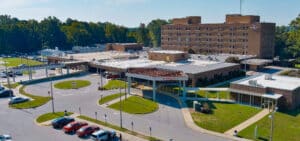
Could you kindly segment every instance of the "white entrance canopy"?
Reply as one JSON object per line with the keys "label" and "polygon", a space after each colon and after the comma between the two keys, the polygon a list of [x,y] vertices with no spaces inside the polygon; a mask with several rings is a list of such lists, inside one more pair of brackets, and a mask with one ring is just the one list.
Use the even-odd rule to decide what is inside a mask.
{"label": "white entrance canopy", "polygon": [[284,95],[278,94],[263,94],[262,97],[265,98],[269,98],[275,100],[277,100],[283,96]]}

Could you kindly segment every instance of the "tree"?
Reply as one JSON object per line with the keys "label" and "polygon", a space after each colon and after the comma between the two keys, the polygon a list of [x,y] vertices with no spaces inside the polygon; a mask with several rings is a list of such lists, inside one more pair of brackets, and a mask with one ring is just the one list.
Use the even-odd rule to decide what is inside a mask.
{"label": "tree", "polygon": [[156,20],[152,20],[147,26],[147,28],[149,32],[149,37],[151,41],[151,45],[154,47],[160,47],[161,45],[161,26],[166,24],[169,23],[165,20],[158,19]]}
{"label": "tree", "polygon": [[42,47],[44,48],[48,47],[50,48],[59,47],[62,49],[70,49],[68,45],[66,43],[66,35],[61,31],[60,27],[62,24],[60,20],[55,17],[50,17],[43,19],[40,23],[40,35],[42,43]]}
{"label": "tree", "polygon": [[238,57],[229,56],[231,57],[227,57],[225,61],[225,62],[230,63],[240,63],[240,61]]}

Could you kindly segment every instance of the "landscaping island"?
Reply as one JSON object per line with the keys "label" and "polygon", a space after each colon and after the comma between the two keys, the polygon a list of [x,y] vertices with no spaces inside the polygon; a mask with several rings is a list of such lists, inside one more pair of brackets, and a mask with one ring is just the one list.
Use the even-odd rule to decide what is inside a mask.
{"label": "landscaping island", "polygon": [[[150,100],[142,98],[143,97],[136,96],[132,96],[126,99],[121,101],[122,103],[122,111],[126,112],[130,114],[146,114],[154,112],[159,108],[158,104]],[[120,102],[117,102],[117,103],[110,105],[109,108],[116,109],[116,110],[120,110]]]}
{"label": "landscaping island", "polygon": [[86,80],[67,80],[69,81],[65,81],[59,82],[54,84],[54,87],[58,89],[77,89],[89,86],[90,84],[91,86],[91,82]]}

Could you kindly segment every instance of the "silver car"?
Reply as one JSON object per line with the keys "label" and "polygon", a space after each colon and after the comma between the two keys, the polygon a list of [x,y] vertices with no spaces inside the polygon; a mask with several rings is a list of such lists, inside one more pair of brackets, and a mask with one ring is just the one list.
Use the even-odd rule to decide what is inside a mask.
{"label": "silver car", "polygon": [[4,134],[5,135],[0,135],[0,141],[12,141],[12,137],[10,135]]}

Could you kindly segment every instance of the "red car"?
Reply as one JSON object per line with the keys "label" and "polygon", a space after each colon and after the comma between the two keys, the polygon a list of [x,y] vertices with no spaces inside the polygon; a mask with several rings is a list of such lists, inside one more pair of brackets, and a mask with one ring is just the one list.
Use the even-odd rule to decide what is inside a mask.
{"label": "red car", "polygon": [[76,131],[81,128],[81,127],[86,126],[89,124],[85,122],[79,122],[73,121],[75,122],[72,122],[64,126],[63,129],[65,133],[71,133]]}
{"label": "red car", "polygon": [[77,129],[76,135],[77,133],[78,137],[84,137],[88,135],[90,135],[94,132],[100,130],[100,128],[96,126],[85,126],[83,127],[78,130]]}

